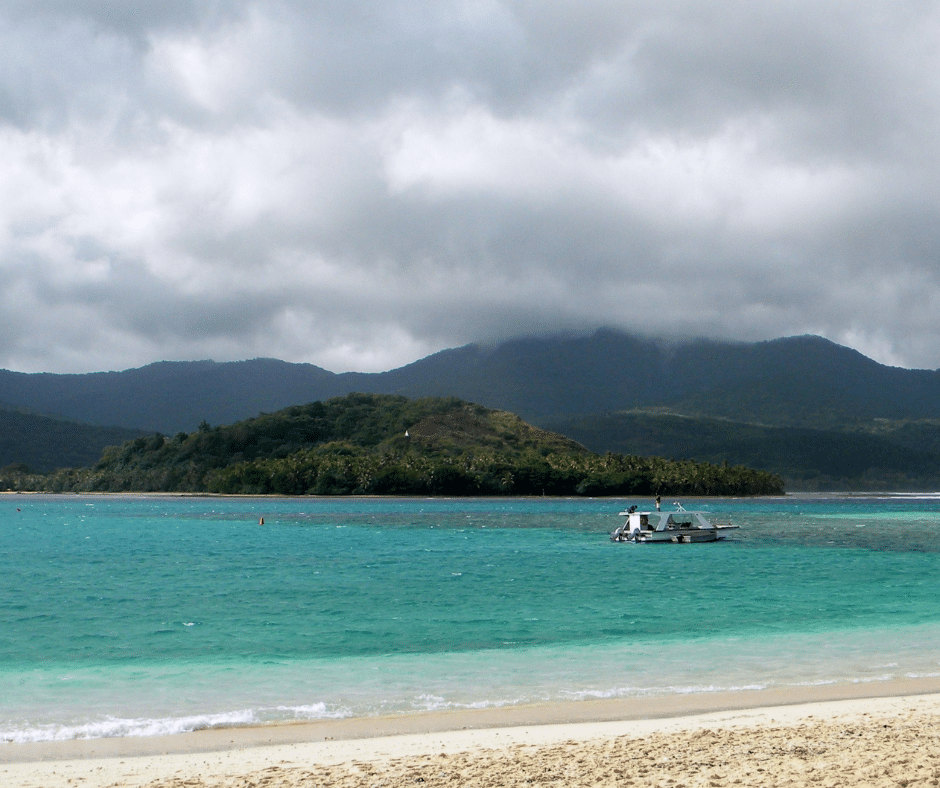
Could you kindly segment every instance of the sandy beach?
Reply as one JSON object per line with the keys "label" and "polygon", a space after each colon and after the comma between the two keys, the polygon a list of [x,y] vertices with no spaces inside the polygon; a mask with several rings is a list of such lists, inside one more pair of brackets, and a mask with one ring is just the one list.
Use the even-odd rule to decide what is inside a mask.
{"label": "sandy beach", "polygon": [[[605,785],[666,786],[937,785],[940,780],[940,692],[874,697],[850,697],[810,702],[791,702],[826,690],[805,689],[798,691],[735,693],[710,698],[707,703],[725,709],[688,714],[681,710],[703,705],[703,699],[659,699],[569,704],[374,720],[350,720],[277,727],[202,731],[176,736],[1,745],[0,750],[0,784],[13,788],[113,788],[129,786],[156,788],[304,788],[311,786],[578,786]],[[928,689],[936,680],[893,682],[868,689],[869,693]],[[840,694],[863,694],[866,688],[843,688]],[[752,706],[758,698],[785,705]],[[608,718],[619,710],[623,719]]]}

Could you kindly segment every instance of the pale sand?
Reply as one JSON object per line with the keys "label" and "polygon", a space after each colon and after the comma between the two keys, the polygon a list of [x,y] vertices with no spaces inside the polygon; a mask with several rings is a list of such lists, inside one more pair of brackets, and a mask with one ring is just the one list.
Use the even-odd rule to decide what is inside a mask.
{"label": "pale sand", "polygon": [[[934,679],[917,682],[894,682],[866,689],[871,692],[900,686],[917,690],[934,684],[934,694],[849,699],[747,708],[747,698],[767,698],[769,693],[736,693],[712,698],[712,703],[730,709],[691,715],[565,723],[537,724],[547,718],[629,710],[630,703],[564,704],[480,713],[462,713],[378,720],[205,732],[150,739],[120,739],[22,745],[0,745],[0,786],[7,788],[100,788],[147,786],[151,788],[310,788],[314,786],[416,786],[654,786],[937,786],[940,779],[940,696]],[[670,714],[668,706],[657,700],[633,702],[634,716]],[[485,724],[502,716],[512,726],[446,730],[460,723]],[[374,735],[395,725],[434,732]],[[364,738],[325,739],[327,731]],[[825,693],[817,688],[796,695]],[[512,724],[527,716],[531,724]]]}

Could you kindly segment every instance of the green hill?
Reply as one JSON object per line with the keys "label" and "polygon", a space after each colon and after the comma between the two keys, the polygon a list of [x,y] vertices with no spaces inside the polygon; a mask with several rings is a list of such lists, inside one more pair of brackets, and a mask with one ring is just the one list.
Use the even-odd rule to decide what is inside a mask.
{"label": "green hill", "polygon": [[194,433],[181,432],[171,438],[157,434],[108,449],[94,468],[64,471],[45,477],[10,474],[0,477],[0,487],[57,491],[152,491],[256,494],[509,495],[752,495],[782,493],[782,480],[771,474],[746,468],[594,453],[571,439],[533,427],[510,413],[488,409],[453,398],[408,399],[402,396],[356,394],[290,408],[223,427],[212,427],[204,423]]}

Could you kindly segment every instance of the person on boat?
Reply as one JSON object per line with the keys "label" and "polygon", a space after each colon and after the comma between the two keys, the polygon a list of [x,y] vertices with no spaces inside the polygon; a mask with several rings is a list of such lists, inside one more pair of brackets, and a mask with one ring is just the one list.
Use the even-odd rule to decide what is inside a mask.
{"label": "person on boat", "polygon": [[661,497],[657,494],[655,501],[655,506],[657,511],[660,511],[661,503]]}

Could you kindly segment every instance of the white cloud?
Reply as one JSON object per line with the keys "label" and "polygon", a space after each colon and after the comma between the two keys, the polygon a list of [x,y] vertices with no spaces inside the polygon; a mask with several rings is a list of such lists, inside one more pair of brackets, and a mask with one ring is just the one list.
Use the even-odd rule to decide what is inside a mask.
{"label": "white cloud", "polygon": [[893,364],[940,367],[940,177],[940,13],[930,3],[877,0],[826,4],[660,0],[654,3],[407,0],[401,4],[216,0],[113,4],[88,0],[6,1],[0,12],[0,273],[4,278],[0,366],[25,370],[80,371],[133,366],[160,359],[278,357],[336,369],[384,370],[446,346],[515,335],[612,326],[654,333],[752,339],[816,331]]}

